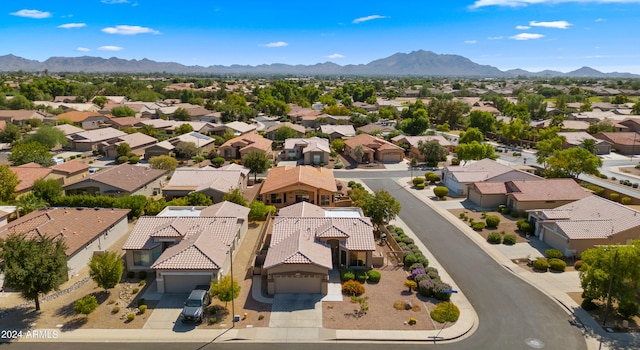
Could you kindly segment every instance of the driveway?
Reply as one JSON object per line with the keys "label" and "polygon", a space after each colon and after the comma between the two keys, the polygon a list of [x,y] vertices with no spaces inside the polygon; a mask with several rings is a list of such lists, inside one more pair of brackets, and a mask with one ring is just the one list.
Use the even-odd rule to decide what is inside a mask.
{"label": "driveway", "polygon": [[269,327],[272,328],[322,328],[322,305],[321,301],[324,295],[320,294],[278,294],[274,296],[270,318]]}
{"label": "driveway", "polygon": [[188,297],[188,293],[167,293],[162,295],[156,307],[143,327],[145,329],[172,329],[177,330],[183,328],[185,330],[192,329],[194,326],[182,325],[179,319],[179,316],[182,310],[183,304]]}

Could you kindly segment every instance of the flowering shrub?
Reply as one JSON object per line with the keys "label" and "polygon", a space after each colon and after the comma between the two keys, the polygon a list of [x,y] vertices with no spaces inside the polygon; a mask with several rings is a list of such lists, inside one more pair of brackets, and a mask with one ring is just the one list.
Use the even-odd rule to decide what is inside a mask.
{"label": "flowering shrub", "polygon": [[417,321],[415,318],[410,318],[408,321],[408,324],[410,325],[414,325],[418,322]]}
{"label": "flowering shrub", "polygon": [[415,280],[415,277],[418,275],[426,275],[426,271],[423,269],[418,268],[411,271],[411,276],[409,276],[410,279]]}
{"label": "flowering shrub", "polygon": [[346,295],[353,296],[358,296],[364,294],[365,290],[364,286],[359,282],[354,280],[345,281],[342,287],[342,293]]}
{"label": "flowering shrub", "polygon": [[421,281],[418,283],[418,290],[419,294],[425,297],[432,297],[433,295],[433,290],[435,286],[435,282],[430,279],[426,279]]}

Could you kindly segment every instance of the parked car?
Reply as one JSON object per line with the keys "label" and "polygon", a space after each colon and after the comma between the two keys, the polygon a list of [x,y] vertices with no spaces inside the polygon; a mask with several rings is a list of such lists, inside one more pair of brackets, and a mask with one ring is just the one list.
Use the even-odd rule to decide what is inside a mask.
{"label": "parked car", "polygon": [[192,322],[202,322],[204,318],[204,312],[206,307],[211,303],[210,292],[210,286],[206,285],[198,285],[195,289],[191,291],[189,296],[185,302],[181,315],[181,320],[183,323]]}

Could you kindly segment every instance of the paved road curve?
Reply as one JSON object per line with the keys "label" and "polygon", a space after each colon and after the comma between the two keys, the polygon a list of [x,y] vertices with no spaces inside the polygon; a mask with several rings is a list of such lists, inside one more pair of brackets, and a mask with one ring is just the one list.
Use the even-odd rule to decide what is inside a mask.
{"label": "paved road curve", "polygon": [[373,190],[385,189],[401,203],[402,207],[400,218],[406,223],[444,267],[474,306],[479,318],[479,329],[470,337],[454,344],[438,344],[442,347],[452,349],[530,349],[542,344],[545,349],[586,349],[586,343],[580,330],[569,323],[571,319],[563,309],[541,292],[527,284],[491,259],[488,255],[453,225],[412,195],[391,179],[366,179],[365,184]]}

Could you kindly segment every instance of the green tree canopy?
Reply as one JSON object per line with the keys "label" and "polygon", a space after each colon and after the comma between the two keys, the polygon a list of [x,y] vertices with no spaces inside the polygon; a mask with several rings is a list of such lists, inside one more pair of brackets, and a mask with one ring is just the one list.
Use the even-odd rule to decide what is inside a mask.
{"label": "green tree canopy", "polygon": [[194,131],[193,127],[189,124],[181,124],[177,129],[176,127],[175,133],[176,135],[180,135],[188,133]]}
{"label": "green tree canopy", "polygon": [[119,106],[117,107],[112,108],[111,113],[114,116],[118,118],[123,117],[134,117],[136,112],[129,107],[127,106]]}
{"label": "green tree canopy", "polygon": [[418,149],[420,153],[425,157],[425,161],[429,164],[430,163],[436,163],[445,160],[448,152],[446,148],[440,145],[437,141],[433,141],[427,142],[419,141],[418,145]]}
{"label": "green tree canopy", "polygon": [[108,289],[114,288],[119,282],[122,276],[124,267],[122,257],[122,255],[115,252],[107,251],[101,254],[94,254],[89,263],[89,272],[90,276],[96,283],[100,287],[108,291]]}
{"label": "green tree canopy", "polygon": [[39,179],[34,182],[32,193],[37,197],[49,203],[50,203],[57,197],[61,196],[63,192],[63,188],[59,181],[55,179],[49,179],[47,180],[43,179]]}
{"label": "green tree canopy", "polygon": [[239,188],[233,188],[232,190],[228,192],[223,196],[223,200],[231,202],[239,205],[246,206],[247,206],[246,200],[242,192]]}
{"label": "green tree canopy", "polygon": [[250,211],[248,215],[248,220],[253,221],[264,220],[269,212],[275,215],[276,210],[275,206],[265,204],[261,201],[257,200],[253,200],[249,205]]}
{"label": "green tree canopy", "polygon": [[186,196],[187,204],[187,205],[192,206],[209,206],[213,204],[213,202],[211,198],[200,192],[193,192]]}
{"label": "green tree canopy", "polygon": [[487,158],[492,159],[498,158],[492,145],[487,143],[480,143],[476,141],[472,141],[471,143],[459,144],[456,148],[456,152],[457,158],[464,161],[475,160],[479,160]]}
{"label": "green tree canopy", "polygon": [[395,218],[399,213],[401,209],[400,203],[385,190],[380,190],[371,195],[365,197],[361,207],[365,215],[371,218],[372,223],[379,226]]}
{"label": "green tree canopy", "polygon": [[554,151],[553,155],[547,159],[548,168],[546,174],[549,177],[570,177],[577,178],[581,173],[592,174],[598,174],[599,172],[598,168],[602,166],[602,160],[584,148],[578,147],[574,147],[566,149]]}
{"label": "green tree canopy", "polygon": [[198,149],[195,143],[193,142],[180,142],[176,145],[175,150],[177,155],[182,158],[189,159],[190,159],[198,153]]}
{"label": "green tree canopy", "polygon": [[116,148],[116,152],[117,154],[116,158],[120,157],[127,156],[131,153],[131,148],[129,144],[125,142],[121,142]]}
{"label": "green tree canopy", "polygon": [[466,131],[461,133],[459,140],[459,144],[467,143],[471,143],[472,141],[483,142],[484,140],[484,136],[482,132],[477,128],[473,127],[469,127]]}
{"label": "green tree canopy", "polygon": [[16,207],[16,212],[18,218],[29,213],[34,211],[48,206],[48,203],[42,199],[36,196],[32,191],[21,196],[13,203]]}
{"label": "green tree canopy", "polygon": [[219,281],[215,281],[211,283],[211,295],[221,301],[227,303],[238,297],[240,293],[241,288],[237,281],[229,275],[222,277]]}
{"label": "green tree canopy", "polygon": [[294,138],[298,137],[298,133],[292,128],[288,126],[283,126],[274,131],[274,139],[279,141],[283,141],[290,138]]}
{"label": "green tree canopy", "polygon": [[495,131],[496,118],[494,117],[492,113],[476,110],[471,112],[467,120],[467,126],[477,128],[484,133],[485,132],[491,132]]}
{"label": "green tree canopy", "polygon": [[177,167],[178,163],[176,159],[170,156],[166,155],[159,156],[150,157],[149,162],[150,168],[155,169],[160,169],[170,171],[174,171]]}
{"label": "green tree canopy", "polygon": [[14,145],[10,156],[9,157],[9,161],[11,161],[13,166],[17,166],[29,163],[34,162],[46,167],[54,165],[55,163],[49,152],[49,148],[37,142],[26,142]]}
{"label": "green tree canopy", "polygon": [[20,140],[21,136],[21,133],[19,127],[14,124],[10,123],[8,123],[3,130],[0,130],[0,142],[7,143],[13,143]]}
{"label": "green tree canopy", "polygon": [[68,142],[64,132],[59,129],[52,126],[47,125],[43,125],[36,130],[36,132],[25,137],[25,142],[37,142],[45,146],[50,150],[58,145],[65,146]]}
{"label": "green tree canopy", "polygon": [[251,151],[243,156],[242,161],[243,166],[244,166],[251,170],[249,171],[254,174],[254,182],[257,178],[257,173],[262,173],[266,171],[270,166],[270,162],[265,152],[259,151]]}
{"label": "green tree canopy", "polygon": [[102,109],[106,105],[108,101],[106,97],[104,96],[98,96],[93,99],[93,103],[100,107]]}
{"label": "green tree canopy", "polygon": [[6,165],[0,165],[0,202],[7,202],[13,200],[15,197],[16,186],[20,183],[20,181],[15,173],[11,170],[10,166],[5,164]]}
{"label": "green tree canopy", "polygon": [[544,140],[538,142],[536,146],[537,148],[536,159],[538,163],[542,164],[546,169],[547,165],[547,159],[552,156],[555,151],[561,150],[564,142],[564,137],[557,136],[552,138],[546,139],[542,139]]}
{"label": "green tree canopy", "polygon": [[190,121],[191,119],[191,117],[187,110],[184,108],[181,107],[176,109],[173,115],[173,119],[175,120],[182,121]]}
{"label": "green tree canopy", "polygon": [[40,310],[39,296],[58,289],[61,284],[67,280],[67,257],[65,253],[66,248],[63,241],[45,237],[37,239],[29,239],[21,235],[11,235],[0,241],[0,260],[4,261],[5,284],[10,287],[20,292],[25,299],[34,300],[36,311]]}
{"label": "green tree canopy", "polygon": [[341,138],[337,138],[332,141],[331,142],[331,148],[337,152],[343,152],[345,147],[345,144],[344,142]]}

